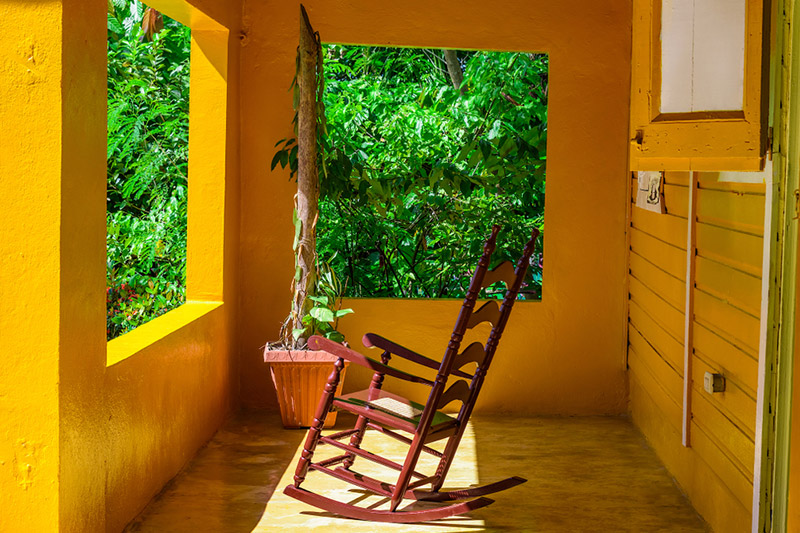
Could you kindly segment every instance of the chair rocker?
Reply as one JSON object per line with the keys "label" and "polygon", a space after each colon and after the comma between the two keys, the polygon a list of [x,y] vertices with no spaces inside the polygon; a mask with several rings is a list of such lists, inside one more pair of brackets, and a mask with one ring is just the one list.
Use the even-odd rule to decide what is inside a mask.
{"label": "chair rocker", "polygon": [[[285,488],[284,493],[313,506],[344,517],[384,522],[421,522],[462,514],[494,503],[486,495],[513,487],[527,481],[517,476],[483,486],[456,490],[442,490],[444,483],[527,270],[538,233],[535,229],[515,267],[507,261],[488,271],[499,228],[494,226],[478,263],[442,361],[437,362],[372,333],[365,334],[363,345],[383,350],[380,363],[333,341],[317,336],[308,340],[310,349],[324,350],[336,356],[334,368],[325,386],[294,475],[294,483]],[[300,487],[310,469],[324,473],[390,500],[389,511],[366,508],[325,497]],[[402,465],[361,448],[361,444],[367,429],[378,431],[410,446]],[[344,359],[375,371],[369,388],[361,392],[334,397],[344,363]],[[431,390],[425,405],[417,404],[382,389],[386,376],[429,386]],[[351,469],[357,456],[398,471],[400,477],[392,484],[370,478]],[[355,427],[323,437],[321,432],[327,415],[334,408],[357,414]],[[433,381],[390,367],[389,363],[393,354],[438,372]],[[460,351],[461,342],[467,330],[483,322],[491,322],[492,328],[485,346],[476,341]],[[505,282],[506,290],[501,306],[493,299],[474,311],[480,290],[499,281]],[[426,475],[415,470],[422,451],[440,459],[434,475]],[[416,510],[399,510],[401,502],[405,499],[438,502],[456,502],[445,506]],[[317,462],[311,462],[317,445],[329,445],[342,450],[342,454]],[[438,411],[452,401],[460,401],[462,405],[455,418]],[[447,439],[442,452],[432,448],[427,444]],[[342,442],[349,436],[349,443]]]}

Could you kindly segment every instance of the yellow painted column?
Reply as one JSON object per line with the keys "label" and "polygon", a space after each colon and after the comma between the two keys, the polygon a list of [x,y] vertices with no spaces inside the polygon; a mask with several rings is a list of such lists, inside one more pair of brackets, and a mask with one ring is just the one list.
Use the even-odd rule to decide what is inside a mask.
{"label": "yellow painted column", "polygon": [[54,0],[31,2],[3,1],[0,22],[0,283],[0,420],[0,531],[104,531],[105,482],[101,393],[105,357],[104,312],[105,226],[105,1]]}
{"label": "yellow painted column", "polygon": [[0,378],[0,507],[4,515],[0,530],[11,531],[13,526],[34,531],[54,531],[58,521],[58,411],[59,237],[60,204],[58,191],[60,180],[60,6],[57,2],[41,3],[5,3],[0,22],[0,158],[0,333],[3,367]]}
{"label": "yellow painted column", "polygon": [[187,300],[208,301],[219,301],[223,299],[223,291],[226,262],[225,245],[229,225],[224,223],[227,204],[227,143],[220,141],[227,129],[228,57],[228,30],[192,30],[191,67],[189,173],[187,252]]}

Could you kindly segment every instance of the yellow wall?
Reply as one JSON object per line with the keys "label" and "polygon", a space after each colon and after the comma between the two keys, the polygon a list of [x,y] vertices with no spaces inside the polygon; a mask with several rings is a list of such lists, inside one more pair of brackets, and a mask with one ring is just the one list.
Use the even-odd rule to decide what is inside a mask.
{"label": "yellow wall", "polygon": [[0,433],[0,505],[4,514],[0,530],[8,531],[11,523],[28,524],[31,530],[53,531],[58,523],[59,494],[54,489],[59,473],[59,344],[61,315],[60,296],[60,261],[61,235],[58,221],[60,217],[61,133],[61,96],[62,44],[59,37],[62,31],[61,8],[59,2],[41,2],[32,9],[22,4],[4,5],[4,15],[0,20],[0,166],[0,196],[3,200],[0,218],[0,330],[3,370],[0,374],[0,417],[3,421]]}
{"label": "yellow wall", "polygon": [[238,168],[238,40],[227,37],[238,33],[241,10],[237,2],[218,0],[158,0],[150,4],[193,26],[189,199],[188,304],[108,344],[105,339],[106,1],[73,0],[33,2],[4,2],[0,34],[0,289],[0,332],[4,370],[0,374],[0,531],[119,531],[212,435],[235,402],[237,387],[234,306],[236,299],[239,225]]}
{"label": "yellow wall", "polygon": [[[689,173],[666,173],[665,197],[667,214],[659,215],[633,207],[631,227],[629,336],[630,406],[634,420],[698,510],[716,531],[749,531],[752,504],[754,448],[764,208],[764,185],[719,183],[715,173],[701,173],[697,207],[697,253],[694,292],[695,297],[691,447],[681,446],[687,224]],[[725,393],[710,395],[703,390],[703,376],[706,371],[723,373],[727,386]]]}
{"label": "yellow wall", "polygon": [[108,367],[105,376],[105,401],[108,420],[106,445],[108,456],[106,472],[106,509],[107,531],[120,531],[162,488],[215,432],[231,408],[232,396],[230,359],[223,356],[230,341],[229,308],[220,304],[189,303],[157,320],[149,323],[118,339],[124,343],[142,342],[144,346],[133,355]]}
{"label": "yellow wall", "polygon": [[[413,0],[409,2],[331,1],[304,1],[313,25],[325,42],[473,49],[543,51],[550,54],[548,166],[545,220],[547,246],[542,303],[521,302],[515,309],[478,406],[480,410],[537,413],[625,413],[627,394],[623,353],[625,344],[625,238],[627,135],[629,90],[631,2],[594,2],[509,1],[499,4],[477,0],[466,0],[458,4]],[[242,109],[242,210],[241,385],[243,403],[252,406],[275,405],[275,396],[259,348],[277,337],[279,325],[289,311],[289,285],[293,270],[291,208],[295,187],[284,170],[268,171],[276,141],[292,134],[291,94],[287,90],[294,74],[298,29],[299,3],[246,1],[243,9]],[[458,311],[459,301],[358,300],[345,302],[357,312],[339,323],[354,347],[361,348],[360,337],[367,331],[379,332],[435,358],[441,357]],[[344,388],[365,386],[369,376],[351,367]]]}

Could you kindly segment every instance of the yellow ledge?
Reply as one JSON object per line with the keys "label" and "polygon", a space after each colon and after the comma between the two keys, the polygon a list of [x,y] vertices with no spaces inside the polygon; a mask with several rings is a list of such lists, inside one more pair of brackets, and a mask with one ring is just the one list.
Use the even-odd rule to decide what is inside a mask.
{"label": "yellow ledge", "polygon": [[223,305],[223,302],[189,301],[179,307],[136,328],[107,343],[107,366],[111,366],[130,357],[201,318]]}

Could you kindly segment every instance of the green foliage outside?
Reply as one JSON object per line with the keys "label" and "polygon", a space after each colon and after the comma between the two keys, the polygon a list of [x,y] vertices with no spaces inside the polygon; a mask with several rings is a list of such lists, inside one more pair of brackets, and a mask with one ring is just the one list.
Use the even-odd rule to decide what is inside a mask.
{"label": "green foliage outside", "polygon": [[112,339],[184,303],[185,291],[190,35],[189,29],[177,22],[163,17],[163,30],[147,34],[141,29],[146,7],[138,1],[114,0],[109,2],[108,25],[108,143],[107,236],[107,338]]}
{"label": "green foliage outside", "polygon": [[[349,296],[462,297],[483,242],[493,222],[503,223],[496,259],[516,258],[534,226],[543,227],[547,116],[547,57],[541,54],[458,52],[465,79],[459,91],[451,83],[441,51],[328,45],[325,50],[327,128],[320,140],[322,150],[320,219],[318,226],[318,250],[331,275]],[[108,34],[108,141],[107,334],[111,339],[183,303],[185,290],[190,33],[187,27],[164,17],[164,30],[143,32],[141,24],[146,8],[136,0],[109,1]],[[336,327],[328,313],[342,314],[333,295],[320,294],[313,320]],[[541,266],[533,266],[522,297],[541,297]],[[272,163],[296,167],[296,146],[285,142]]]}
{"label": "green foliage outside", "polygon": [[[342,280],[347,280],[348,297],[463,297],[484,241],[494,223],[503,225],[495,259],[514,259],[518,257],[534,226],[543,229],[546,153],[548,60],[545,54],[489,52],[458,52],[465,77],[459,91],[451,82],[441,50],[399,49],[326,45],[325,50],[325,104],[328,128],[320,140],[322,150],[320,219],[318,225],[318,252]],[[535,299],[541,298],[541,262],[532,267],[521,297]],[[281,147],[272,163],[293,164],[291,141]]]}

